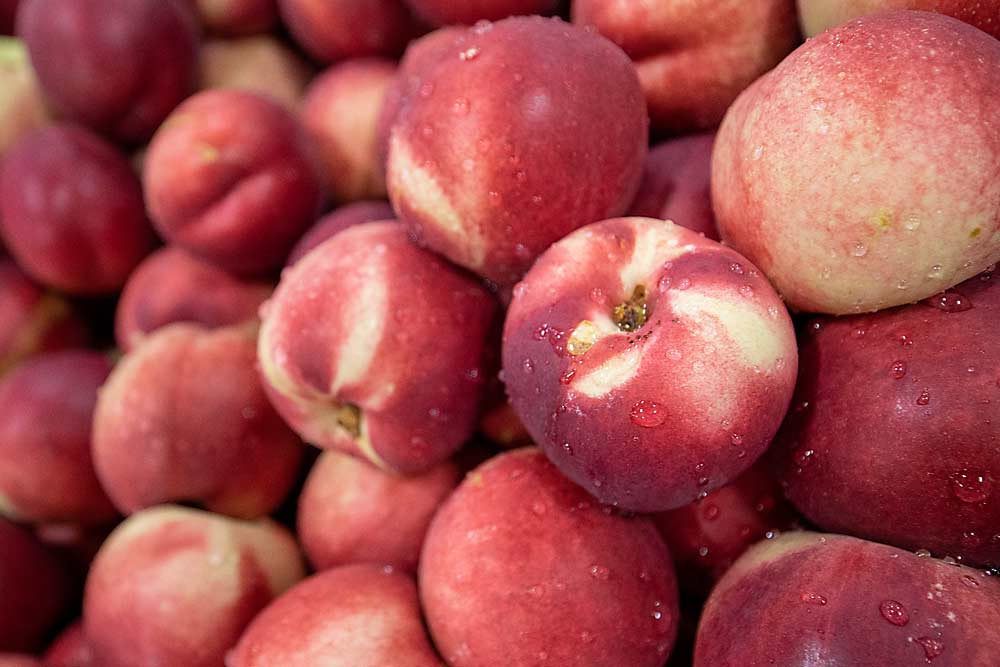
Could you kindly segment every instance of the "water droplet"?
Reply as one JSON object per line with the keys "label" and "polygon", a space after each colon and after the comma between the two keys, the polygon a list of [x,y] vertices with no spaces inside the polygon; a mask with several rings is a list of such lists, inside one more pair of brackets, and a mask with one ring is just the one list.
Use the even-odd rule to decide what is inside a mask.
{"label": "water droplet", "polygon": [[931,552],[926,549],[919,549],[914,552],[915,556],[919,558],[927,558],[931,556]]}
{"label": "water droplet", "polygon": [[941,655],[945,648],[943,643],[939,640],[928,637],[920,637],[915,640],[923,649],[927,660],[932,660]]}
{"label": "water droplet", "polygon": [[916,404],[921,406],[925,406],[929,404],[931,399],[929,389],[923,389],[920,393],[916,400]]}
{"label": "water droplet", "polygon": [[744,275],[744,270],[743,266],[739,263],[734,262],[730,264],[730,270],[734,273],[738,275]]}
{"label": "water droplet", "polygon": [[901,334],[898,338],[899,343],[903,346],[912,346],[914,342],[912,338],[911,338],[906,334]]}
{"label": "water droplet", "polygon": [[862,243],[858,242],[852,247],[851,254],[856,257],[863,257],[867,254],[868,250],[866,246]]}
{"label": "water droplet", "polygon": [[921,225],[920,220],[915,217],[911,216],[905,219],[903,223],[903,227],[908,231],[916,231]]}
{"label": "water droplet", "polygon": [[753,161],[757,161],[761,159],[764,149],[764,145],[760,144],[755,147],[753,151],[752,156]]}
{"label": "water droplet", "polygon": [[901,279],[897,281],[896,285],[897,289],[902,290],[906,290],[909,286],[908,281],[904,279]]}
{"label": "water droplet", "polygon": [[453,113],[459,116],[463,116],[468,115],[471,109],[471,105],[468,99],[463,97],[460,97],[455,99],[452,105],[452,109]]}
{"label": "water droplet", "polygon": [[813,449],[806,446],[803,446],[796,449],[793,453],[793,458],[800,471],[813,463],[815,453]]}
{"label": "water droplet", "polygon": [[905,362],[901,360],[896,360],[898,361],[894,361],[891,367],[891,374],[893,378],[898,380],[904,378],[907,372],[907,366]]}
{"label": "water droplet", "polygon": [[709,521],[713,521],[719,517],[720,513],[720,508],[716,505],[712,504],[708,504],[705,508],[704,513],[705,519]]}
{"label": "water droplet", "polygon": [[974,576],[966,574],[961,577],[962,582],[966,585],[973,588],[978,588],[980,584],[975,578]]}
{"label": "water droplet", "polygon": [[959,500],[965,503],[978,503],[987,500],[992,492],[992,483],[988,476],[983,474],[963,470],[954,474],[951,479],[952,491]]}
{"label": "water droplet", "polygon": [[800,594],[800,600],[805,603],[820,606],[824,606],[827,604],[827,600],[824,596],[814,593],[808,592]]}
{"label": "water droplet", "polygon": [[662,425],[666,419],[666,411],[658,404],[652,401],[640,400],[633,405],[630,414],[630,419],[632,423],[644,428],[653,428]]}
{"label": "water droplet", "polygon": [[973,308],[972,301],[956,290],[952,289],[924,300],[924,303],[947,313],[955,313],[967,311]]}
{"label": "water droplet", "polygon": [[697,554],[701,557],[706,557],[709,553],[709,548],[706,546],[701,546],[698,550]]}
{"label": "water droplet", "polygon": [[937,278],[941,276],[943,272],[943,267],[939,264],[934,264],[930,269],[927,275],[928,278]]}
{"label": "water droplet", "polygon": [[677,285],[677,289],[682,291],[688,289],[691,285],[690,279],[686,278],[682,278]]}
{"label": "water droplet", "polygon": [[591,576],[596,579],[603,581],[607,581],[610,575],[610,571],[607,567],[598,565],[591,566],[589,571]]}
{"label": "water droplet", "polygon": [[904,605],[897,601],[888,599],[881,602],[879,609],[881,616],[892,624],[901,627],[907,625],[909,621],[908,613]]}
{"label": "water droplet", "polygon": [[572,456],[573,454],[573,449],[570,443],[568,442],[564,442],[561,446],[564,451],[568,454]]}
{"label": "water droplet", "polygon": [[534,363],[531,359],[527,358],[522,361],[522,366],[526,374],[527,373],[533,373],[534,369]]}
{"label": "water droplet", "polygon": [[749,298],[753,296],[753,288],[749,285],[743,285],[738,290],[741,295],[746,298]]}
{"label": "water droplet", "polygon": [[575,375],[576,371],[575,369],[570,369],[560,376],[560,383],[564,385],[568,385],[572,380]]}
{"label": "water droplet", "polygon": [[743,436],[734,432],[730,437],[730,441],[733,446],[740,446],[743,444],[744,440]]}
{"label": "water droplet", "polygon": [[473,46],[461,52],[459,55],[460,60],[465,61],[472,61],[480,55],[480,48]]}

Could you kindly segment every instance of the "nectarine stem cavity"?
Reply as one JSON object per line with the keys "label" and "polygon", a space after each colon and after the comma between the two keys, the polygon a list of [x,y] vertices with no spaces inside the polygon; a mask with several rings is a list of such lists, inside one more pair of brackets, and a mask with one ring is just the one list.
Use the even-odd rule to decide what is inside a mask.
{"label": "nectarine stem cavity", "polygon": [[356,438],[360,436],[361,411],[357,406],[350,404],[343,404],[337,409],[336,418],[338,425],[350,433],[352,437]]}
{"label": "nectarine stem cavity", "polygon": [[646,285],[636,285],[629,299],[615,307],[612,314],[613,320],[620,330],[626,332],[636,331],[645,324],[648,314],[648,308],[646,302]]}

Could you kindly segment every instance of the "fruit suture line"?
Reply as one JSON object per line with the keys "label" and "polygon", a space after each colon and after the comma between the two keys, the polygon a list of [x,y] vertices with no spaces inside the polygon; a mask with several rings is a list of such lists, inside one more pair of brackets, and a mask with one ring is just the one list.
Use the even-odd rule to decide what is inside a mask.
{"label": "fruit suture line", "polygon": [[1000,257],[1000,0],[0,0],[0,667],[765,667],[865,666],[997,667],[1000,649]]}

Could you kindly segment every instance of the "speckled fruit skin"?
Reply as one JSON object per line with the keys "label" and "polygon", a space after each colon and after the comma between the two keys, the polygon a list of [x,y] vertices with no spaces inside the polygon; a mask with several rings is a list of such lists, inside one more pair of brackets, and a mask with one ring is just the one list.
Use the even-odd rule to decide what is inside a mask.
{"label": "speckled fruit skin", "polygon": [[23,0],[17,18],[17,33],[27,44],[33,65],[46,97],[64,118],[82,123],[124,142],[139,143],[148,138],[167,115],[193,89],[197,59],[198,34],[193,14],[177,0]]}
{"label": "speckled fruit skin", "polygon": [[93,427],[93,458],[100,481],[117,507],[126,514],[163,502],[194,501],[212,511],[244,518],[255,518],[276,509],[294,482],[303,449],[300,441],[271,408],[256,372],[256,324],[208,330],[194,324],[178,323],[157,330],[121,360],[100,392]]}
{"label": "speckled fruit skin", "polygon": [[0,320],[0,376],[22,361],[40,352],[83,346],[87,342],[88,334],[87,328],[66,300],[41,288],[30,280],[11,259],[0,257],[0,312],[3,316]]}
{"label": "speckled fruit skin", "polygon": [[26,49],[22,40],[6,37],[0,37],[0,87],[5,92],[0,99],[0,157],[4,154],[11,145],[24,135],[44,126],[50,122],[50,115],[47,110]]}
{"label": "speckled fruit skin", "polygon": [[114,531],[101,548],[88,577],[84,595],[83,616],[85,632],[95,656],[95,664],[105,667],[132,667],[138,665],[183,665],[187,667],[218,667],[247,625],[262,608],[304,576],[301,558],[291,533],[269,520],[243,522],[200,511],[171,506],[160,506],[132,515]]}
{"label": "speckled fruit skin", "polygon": [[21,364],[0,380],[0,513],[18,521],[99,523],[113,520],[117,513],[98,482],[91,460],[91,426],[98,390],[111,371],[111,362],[101,353],[79,350],[45,353]]}
{"label": "speckled fruit skin", "polygon": [[313,73],[310,67],[297,52],[269,34],[235,39],[219,39],[207,41],[201,49],[199,67],[199,90],[218,88],[234,88],[265,95],[292,111],[296,111],[301,104],[306,87]]}
{"label": "speckled fruit skin", "polygon": [[143,179],[147,203],[153,222],[164,238],[228,270],[245,274],[260,273],[280,265],[297,239],[314,220],[320,203],[320,188],[301,127],[290,113],[269,98],[239,90],[210,90],[189,98],[172,114],[154,136],[146,156]]}
{"label": "speckled fruit skin", "polygon": [[636,72],[625,54],[603,37],[553,18],[519,17],[479,26],[429,48],[417,73],[424,80],[421,89],[402,106],[391,132],[387,176],[390,198],[399,216],[421,243],[499,285],[513,285],[549,245],[581,225],[623,213],[636,193],[646,153],[648,123]]}
{"label": "speckled fruit skin", "polygon": [[318,61],[326,63],[352,57],[395,56],[402,52],[409,40],[417,34],[418,30],[413,18],[400,0],[277,0],[281,16],[292,35],[302,48]]}
{"label": "speckled fruit skin", "polygon": [[[973,564],[1000,565],[1000,354],[996,343],[996,324],[1000,315],[1000,283],[992,274],[981,274],[945,294],[921,303],[868,315],[814,320],[802,335],[800,377],[791,413],[775,441],[773,456],[790,499],[809,518],[823,528],[912,549],[926,548],[938,555],[960,557]],[[957,313],[939,309],[970,308]]]}
{"label": "speckled fruit skin", "polygon": [[277,0],[187,0],[195,7],[200,21],[206,31],[223,36],[233,36],[252,35],[272,31],[278,22]]}
{"label": "speckled fruit skin", "polygon": [[49,646],[45,652],[43,658],[46,667],[99,667],[94,660],[93,652],[86,638],[81,621],[76,621],[58,635]]}
{"label": "speckled fruit skin", "polygon": [[386,472],[365,461],[337,451],[328,450],[321,455],[311,470],[299,498],[297,521],[297,531],[304,550],[313,566],[319,570],[355,563],[375,563],[392,565],[406,571],[415,572],[425,534],[435,511],[459,482],[459,471],[453,463],[445,462],[420,476],[402,477]]}
{"label": "speckled fruit skin", "polygon": [[671,551],[678,571],[678,579],[682,589],[692,595],[704,597],[741,554],[758,541],[794,526],[798,514],[783,495],[781,486],[771,470],[766,459],[762,459],[732,482],[689,505],[652,516]]}
{"label": "speckled fruit skin", "polygon": [[140,185],[126,158],[116,148],[88,130],[73,125],[59,125],[41,129],[22,138],[5,154],[0,173],[0,234],[12,255],[26,272],[39,282],[63,291],[80,294],[96,294],[114,291],[122,286],[131,271],[152,247],[154,237],[145,213]]}
{"label": "speckled fruit skin", "polygon": [[679,133],[712,128],[720,122],[727,108],[742,90],[781,61],[798,43],[799,37],[794,0],[689,0],[682,2],[663,0],[636,2],[632,0],[573,0],[572,9],[573,23],[594,27],[624,49],[635,61],[647,100],[652,126],[659,131]]}
{"label": "speckled fruit skin", "polygon": [[272,293],[273,284],[263,281],[241,280],[177,247],[168,246],[153,253],[142,262],[131,275],[119,299],[115,315],[115,334],[119,347],[126,352],[131,350],[151,332],[175,322],[192,322],[213,328],[256,320],[260,307]]}
{"label": "speckled fruit skin", "polygon": [[347,566],[319,573],[303,581],[276,600],[255,618],[226,660],[227,667],[311,667],[321,664],[327,667],[440,667],[441,663],[431,646],[422,623],[416,587],[411,577],[388,568],[371,564]]}
{"label": "speckled fruit skin", "polygon": [[[496,308],[495,300],[479,282],[410,242],[403,227],[392,221],[357,224],[319,245],[285,273],[273,297],[265,307],[258,354],[261,371],[272,402],[288,423],[309,443],[358,455],[388,470],[408,474],[423,473],[449,457],[468,439],[475,427],[482,386],[484,345]],[[353,429],[341,420],[351,405],[358,410]]]}
{"label": "speckled fruit skin", "polygon": [[317,146],[322,166],[321,173],[325,188],[337,201],[349,202],[367,198],[384,198],[386,194],[384,170],[378,159],[377,140],[377,125],[385,94],[393,80],[396,70],[396,64],[390,60],[370,58],[349,60],[334,66],[324,72],[311,83],[304,99],[301,116],[304,125]]}
{"label": "speckled fruit skin", "polygon": [[1000,1],[994,0],[797,0],[801,25],[804,33],[810,37],[853,19],[866,15],[894,9],[908,9],[935,12],[948,15],[961,20],[1000,39]]}
{"label": "speckled fruit skin", "polygon": [[[1000,650],[1000,631],[995,621],[1000,609],[1000,582],[977,570],[922,557],[896,548],[843,536],[795,531],[759,544],[739,559],[714,590],[707,603],[699,627],[693,667],[805,667],[815,665],[876,665],[891,667],[932,664],[936,667],[992,667]],[[753,628],[766,628],[766,632],[755,633]]]}
{"label": "speckled fruit skin", "polygon": [[3,603],[0,607],[0,651],[30,651],[38,649],[69,608],[72,596],[71,584],[62,564],[26,530],[0,517],[0,585],[3,591]]}
{"label": "speckled fruit skin", "polygon": [[316,247],[334,235],[348,228],[361,223],[383,221],[394,219],[395,214],[388,202],[377,200],[368,200],[355,202],[341,207],[319,219],[298,241],[290,254],[286,264],[290,266],[294,264]]}
{"label": "speckled fruit skin", "polygon": [[561,475],[536,448],[526,448],[497,456],[471,472],[435,516],[423,547],[419,576],[421,600],[434,643],[451,667],[523,667],[547,664],[581,667],[658,667],[664,663],[675,639],[679,614],[676,583],[668,550],[649,519],[623,517],[597,505],[588,495]]}
{"label": "speckled fruit skin", "polygon": [[[510,400],[534,439],[561,471],[602,501],[635,511],[661,511],[683,506],[735,479],[763,453],[784,417],[795,382],[797,355],[792,323],[777,294],[754,266],[734,251],[673,223],[643,218],[626,218],[600,222],[577,231],[549,248],[515,290],[504,328],[503,371]],[[646,292],[647,322],[631,333],[619,329],[613,313],[642,286]]]}
{"label": "speckled fruit skin", "polygon": [[836,314],[870,311],[916,301],[968,279],[1000,259],[1000,107],[991,101],[1000,98],[1000,42],[966,24],[939,14],[903,11],[864,17],[810,40],[779,66],[744,92],[730,109],[717,137],[712,169],[713,204],[723,238],[762,269],[794,309]]}
{"label": "speckled fruit skin", "polygon": [[465,0],[461,2],[450,0],[404,0],[417,16],[433,25],[440,26],[455,24],[464,24],[471,25],[482,20],[497,21],[508,17],[522,15],[548,14],[553,12],[558,4],[558,0]]}
{"label": "speckled fruit skin", "polygon": [[668,220],[699,233],[712,240],[720,240],[712,209],[710,184],[711,158],[715,134],[709,133],[668,140],[651,149],[648,156],[639,189],[627,215]]}

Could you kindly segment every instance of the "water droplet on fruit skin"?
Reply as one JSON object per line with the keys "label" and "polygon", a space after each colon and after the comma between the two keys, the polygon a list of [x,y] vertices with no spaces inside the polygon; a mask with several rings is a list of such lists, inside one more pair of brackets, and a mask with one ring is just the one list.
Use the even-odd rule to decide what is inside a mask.
{"label": "water droplet on fruit skin", "polygon": [[962,576],[962,580],[964,584],[970,587],[974,588],[978,588],[980,584],[972,575],[967,574]]}
{"label": "water droplet on fruit skin", "polygon": [[534,363],[531,359],[527,358],[523,360],[522,365],[525,372],[529,374],[534,372]]}
{"label": "water droplet on fruit skin", "polygon": [[952,289],[928,298],[922,302],[947,313],[955,313],[964,312],[972,309],[973,305],[970,299],[956,290]]}
{"label": "water droplet on fruit skin", "polygon": [[705,519],[709,521],[713,521],[717,519],[721,512],[720,508],[716,505],[712,504],[708,504],[705,508],[704,513]]}
{"label": "water droplet on fruit skin", "polygon": [[607,581],[610,576],[610,571],[608,567],[597,565],[592,565],[589,570],[591,576],[596,579],[602,581]]}
{"label": "water droplet on fruit skin", "polygon": [[825,606],[828,601],[824,596],[810,592],[805,592],[800,595],[800,600],[807,604],[819,606]]}
{"label": "water droplet on fruit skin", "polygon": [[917,549],[913,554],[919,558],[927,558],[931,556],[931,552],[926,549]]}
{"label": "water droplet on fruit skin", "polygon": [[807,446],[802,446],[793,451],[793,459],[798,468],[797,472],[800,472],[812,464],[814,460],[815,451]]}
{"label": "water droplet on fruit skin", "polygon": [[459,59],[463,61],[472,61],[480,55],[480,49],[474,46],[462,51],[459,55]]}
{"label": "water droplet on fruit skin", "polygon": [[932,660],[941,655],[944,651],[944,644],[939,640],[928,637],[920,637],[915,640],[923,649],[925,656],[928,661]]}
{"label": "water droplet on fruit skin", "polygon": [[892,363],[891,370],[891,374],[893,378],[898,380],[904,378],[907,372],[907,366],[905,362],[901,360],[898,360]]}
{"label": "water droplet on fruit skin", "polygon": [[921,406],[925,406],[929,404],[931,399],[929,390],[923,389],[919,395],[916,400],[916,404]]}
{"label": "water droplet on fruit skin", "polygon": [[983,502],[991,496],[992,490],[992,482],[986,474],[973,472],[968,470],[963,470],[954,474],[951,479],[952,491],[956,498],[965,503],[971,504]]}
{"label": "water droplet on fruit skin", "polygon": [[861,258],[867,255],[868,251],[867,247],[863,243],[859,242],[855,243],[850,253],[855,257]]}
{"label": "water droplet on fruit skin", "polygon": [[663,424],[666,419],[666,411],[656,402],[645,400],[638,400],[632,407],[630,413],[630,419],[633,424],[645,428],[654,428]]}
{"label": "water droplet on fruit skin", "polygon": [[894,600],[887,599],[882,601],[879,607],[880,613],[885,620],[894,625],[902,627],[908,624],[909,620],[908,612],[903,604]]}

